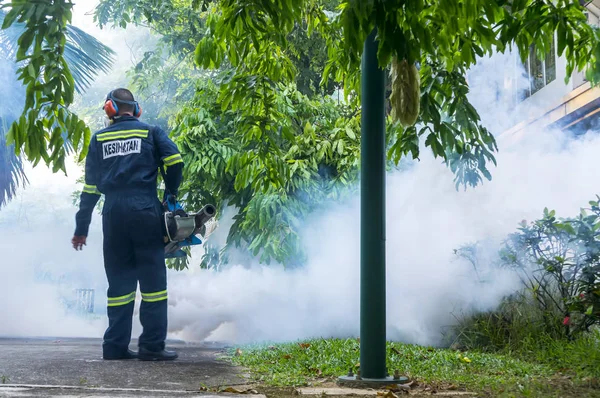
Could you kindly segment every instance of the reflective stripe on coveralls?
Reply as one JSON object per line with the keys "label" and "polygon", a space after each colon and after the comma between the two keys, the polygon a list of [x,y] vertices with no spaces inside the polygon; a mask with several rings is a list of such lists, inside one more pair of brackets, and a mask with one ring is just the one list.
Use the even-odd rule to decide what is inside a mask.
{"label": "reflective stripe on coveralls", "polygon": [[148,130],[134,129],[130,130],[122,130],[99,133],[96,136],[97,141],[101,142],[106,141],[119,139],[134,138],[134,137],[141,138],[148,138]]}
{"label": "reflective stripe on coveralls", "polygon": [[136,296],[136,292],[135,291],[131,293],[123,296],[117,297],[108,297],[108,306],[110,307],[121,306],[126,305],[134,301],[135,301]]}
{"label": "reflective stripe on coveralls", "polygon": [[167,300],[167,290],[162,290],[164,291],[149,293],[142,293],[142,300],[148,302],[156,302],[160,301]]}
{"label": "reflective stripe on coveralls", "polygon": [[100,195],[100,193],[96,186],[94,185],[92,185],[84,184],[83,192],[90,194]]}
{"label": "reflective stripe on coveralls", "polygon": [[182,163],[183,162],[182,158],[180,154],[177,154],[170,156],[163,159],[163,161],[165,168],[171,166],[172,166],[178,163]]}

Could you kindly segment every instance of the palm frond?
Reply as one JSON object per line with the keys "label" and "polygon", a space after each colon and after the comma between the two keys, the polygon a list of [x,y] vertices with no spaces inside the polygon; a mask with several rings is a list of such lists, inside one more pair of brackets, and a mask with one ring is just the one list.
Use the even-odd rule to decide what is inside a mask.
{"label": "palm frond", "polygon": [[66,60],[71,70],[75,83],[76,90],[80,93],[84,92],[91,84],[100,71],[108,74],[114,62],[115,52],[92,36],[88,34],[76,27],[69,25],[67,28],[67,41],[64,54]]}
{"label": "palm frond", "polygon": [[[68,24],[67,29],[67,39],[64,51],[64,56],[71,70],[75,83],[75,88],[78,93],[82,93],[88,88],[100,72],[108,72],[114,63],[115,57],[115,52],[110,48],[102,43],[94,37],[74,26]],[[18,40],[25,27],[25,23],[14,22],[9,29],[0,29],[0,53],[9,58],[13,58],[18,46]],[[0,9],[0,25],[3,23],[6,11]]]}
{"label": "palm frond", "polygon": [[[3,57],[7,59],[13,59],[16,54],[18,40],[23,32],[25,25],[21,23],[16,22],[7,29],[0,29],[0,51]],[[0,26],[4,22],[4,18],[7,12],[0,10]]]}
{"label": "palm frond", "polygon": [[[18,188],[26,185],[28,180],[25,174],[21,158],[14,153],[14,146],[6,146],[6,134],[12,122],[18,118],[24,105],[24,88],[16,78],[16,70],[15,57],[18,46],[18,40],[25,28],[25,24],[16,22],[7,29],[0,29],[0,77],[2,81],[4,95],[0,95],[0,208],[6,205],[14,196]],[[68,25],[64,56],[69,66],[75,82],[75,89],[78,93],[82,93],[88,88],[100,72],[108,73],[114,62],[115,52],[90,35],[76,27]],[[0,9],[0,27],[7,12]],[[65,145],[69,153],[73,150],[71,142],[65,141]]]}
{"label": "palm frond", "polygon": [[6,205],[15,195],[18,187],[23,186],[29,182],[24,171],[22,161],[14,152],[14,147],[5,145],[5,136],[9,126],[3,118],[0,124],[0,208]]}
{"label": "palm frond", "polygon": [[[13,121],[19,117],[25,100],[25,88],[16,78],[17,66],[13,60],[14,56],[9,53],[16,49],[5,46],[5,42],[0,41],[0,49],[5,49],[0,54],[0,83],[3,88],[3,95],[0,95],[0,208],[6,205],[14,196],[18,188],[23,186],[28,183],[24,170],[22,161],[15,153],[14,146],[6,146],[6,135]],[[6,31],[7,35],[15,35],[18,39],[19,33],[11,28]],[[6,39],[1,34],[0,39]]]}

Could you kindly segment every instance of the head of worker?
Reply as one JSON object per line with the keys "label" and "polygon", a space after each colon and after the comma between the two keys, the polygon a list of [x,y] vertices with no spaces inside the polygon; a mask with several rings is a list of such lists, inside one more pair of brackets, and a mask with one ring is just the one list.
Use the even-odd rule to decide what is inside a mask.
{"label": "head of worker", "polygon": [[105,100],[103,107],[110,124],[117,118],[127,115],[138,118],[142,115],[142,110],[140,106],[134,98],[133,94],[127,89],[123,88],[119,88],[109,92]]}

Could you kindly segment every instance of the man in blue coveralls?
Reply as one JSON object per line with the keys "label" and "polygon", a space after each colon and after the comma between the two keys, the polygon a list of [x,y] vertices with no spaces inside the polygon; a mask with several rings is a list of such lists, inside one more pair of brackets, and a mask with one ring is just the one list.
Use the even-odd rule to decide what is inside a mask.
{"label": "man in blue coveralls", "polygon": [[[102,347],[104,359],[172,360],[177,358],[177,353],[164,350],[167,331],[167,283],[163,236],[162,206],[157,194],[157,178],[159,167],[163,167],[166,195],[176,195],[182,178],[183,161],[177,147],[162,129],[139,121],[141,109],[129,90],[120,88],[109,93],[103,108],[111,122],[109,126],[97,132],[91,139],[85,167],[85,184],[80,199],[80,208],[76,215],[76,228],[72,242],[74,249],[79,250],[85,245],[92,213],[102,193],[105,197],[102,215],[104,264],[108,282],[108,304],[107,311],[109,325],[105,333]],[[132,330],[132,320],[138,280],[141,292],[140,321],[144,331],[139,338],[137,353],[129,349]]]}

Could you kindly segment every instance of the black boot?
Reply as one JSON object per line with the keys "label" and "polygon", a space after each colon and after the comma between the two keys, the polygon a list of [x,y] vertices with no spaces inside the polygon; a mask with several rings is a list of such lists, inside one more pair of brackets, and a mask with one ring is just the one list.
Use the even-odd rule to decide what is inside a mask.
{"label": "black boot", "polygon": [[104,353],[103,355],[103,359],[106,360],[123,360],[134,359],[138,358],[138,354],[137,353],[133,351],[128,349],[128,350],[120,354],[112,354]]}
{"label": "black boot", "polygon": [[151,351],[144,348],[139,348],[138,355],[139,360],[146,361],[161,361],[174,360],[178,358],[177,352],[164,350],[160,351]]}

